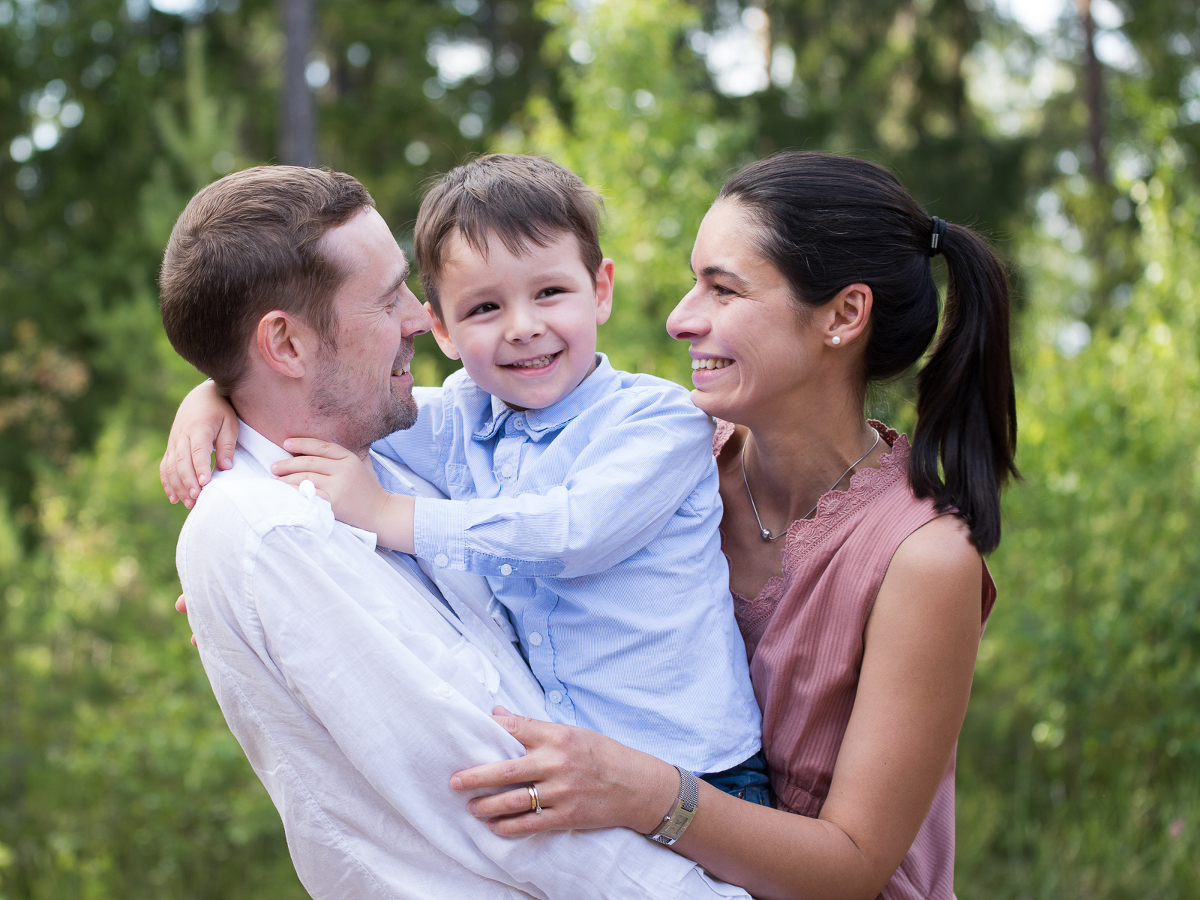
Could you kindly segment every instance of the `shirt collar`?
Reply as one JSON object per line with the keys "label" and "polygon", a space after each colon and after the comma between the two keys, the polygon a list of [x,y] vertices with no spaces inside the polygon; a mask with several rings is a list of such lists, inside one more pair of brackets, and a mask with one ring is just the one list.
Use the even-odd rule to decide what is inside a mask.
{"label": "shirt collar", "polygon": [[[276,462],[290,458],[292,455],[239,419],[238,444],[255,459],[272,478],[276,477],[271,472],[271,465]],[[378,539],[374,533],[352,526],[340,523],[357,537],[374,550]],[[301,494],[311,501],[316,494],[308,494],[302,487]],[[307,487],[311,490],[311,483],[305,483]]]}
{"label": "shirt collar", "polygon": [[495,396],[491,396],[491,418],[484,426],[473,434],[474,439],[482,441],[489,440],[502,430],[505,422],[514,414],[523,415],[525,422],[525,431],[535,442],[560,429],[599,400],[615,391],[619,386],[619,377],[604,353],[596,353],[596,368],[577,387],[556,403],[543,409],[529,410],[519,413]]}

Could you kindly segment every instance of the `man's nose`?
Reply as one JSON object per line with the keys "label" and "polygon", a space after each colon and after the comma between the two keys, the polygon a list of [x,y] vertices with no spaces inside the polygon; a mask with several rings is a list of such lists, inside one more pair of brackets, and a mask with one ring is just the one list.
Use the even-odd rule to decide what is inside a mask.
{"label": "man's nose", "polygon": [[432,326],[432,319],[429,313],[405,284],[401,287],[402,321],[402,337],[407,338],[428,332]]}

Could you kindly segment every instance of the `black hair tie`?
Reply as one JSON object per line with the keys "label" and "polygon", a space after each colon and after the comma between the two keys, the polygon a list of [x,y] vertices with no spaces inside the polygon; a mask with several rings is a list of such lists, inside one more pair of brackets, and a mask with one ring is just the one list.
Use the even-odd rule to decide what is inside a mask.
{"label": "black hair tie", "polygon": [[932,231],[929,255],[931,257],[938,255],[943,252],[943,240],[949,224],[944,220],[936,216],[932,216]]}

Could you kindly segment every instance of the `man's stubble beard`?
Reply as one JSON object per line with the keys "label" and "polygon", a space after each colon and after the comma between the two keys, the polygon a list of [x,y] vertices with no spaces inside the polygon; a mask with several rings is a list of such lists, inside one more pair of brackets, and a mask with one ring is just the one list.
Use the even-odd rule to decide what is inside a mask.
{"label": "man's stubble beard", "polygon": [[313,391],[311,407],[319,415],[330,422],[338,443],[357,455],[362,456],[376,440],[393,433],[411,428],[416,422],[418,409],[410,390],[405,396],[397,396],[389,389],[383,402],[374,394],[370,399],[370,406],[365,406],[353,396],[354,389],[345,367],[338,361],[336,349],[323,353],[323,369]]}

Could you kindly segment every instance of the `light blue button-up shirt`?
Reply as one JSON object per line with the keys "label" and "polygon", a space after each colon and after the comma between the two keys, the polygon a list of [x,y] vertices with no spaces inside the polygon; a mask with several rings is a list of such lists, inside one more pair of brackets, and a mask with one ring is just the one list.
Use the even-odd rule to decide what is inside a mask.
{"label": "light blue button-up shirt", "polygon": [[448,378],[443,389],[416,388],[420,412],[416,426],[375,443],[377,453],[401,461],[453,498],[416,500],[415,533],[417,555],[439,567],[485,574],[499,600],[511,611],[524,654],[545,691],[551,719],[590,728],[698,773],[721,771],[745,760],[761,746],[761,720],[748,675],[744,644],[733,615],[726,560],[720,549],[718,475],[711,450],[712,424],[679,386],[652,376],[617,372],[600,353],[597,368],[568,397],[542,410],[515,411],[476,386],[462,370]]}

